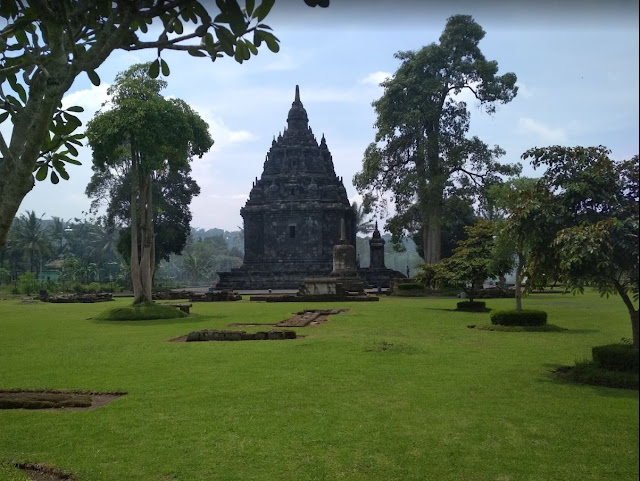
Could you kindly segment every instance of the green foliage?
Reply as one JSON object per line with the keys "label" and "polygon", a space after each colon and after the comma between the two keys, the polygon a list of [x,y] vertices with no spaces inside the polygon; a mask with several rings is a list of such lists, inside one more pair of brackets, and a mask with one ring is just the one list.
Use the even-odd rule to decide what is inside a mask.
{"label": "green foliage", "polygon": [[396,284],[397,289],[401,291],[412,291],[410,290],[419,291],[424,290],[424,286],[422,283],[416,282],[401,282]]}
{"label": "green foliage", "polygon": [[39,264],[43,263],[50,256],[52,248],[51,240],[45,227],[42,221],[42,216],[38,217],[34,211],[29,211],[14,220],[13,231],[11,239],[12,248],[21,250],[26,261],[30,271],[35,271]]}
{"label": "green foliage", "polygon": [[[619,294],[626,306],[631,319],[634,344],[638,349],[638,309],[633,304],[631,297],[637,299],[639,284],[639,246],[638,242],[640,218],[639,199],[639,163],[638,156],[626,161],[615,161],[609,157],[610,151],[603,147],[551,147],[530,149],[522,155],[523,159],[531,159],[533,166],[546,168],[539,182],[539,190],[546,192],[544,202],[540,203],[524,202],[524,209],[536,209],[540,214],[534,226],[526,226],[521,222],[515,223],[526,234],[543,230],[552,236],[546,247],[535,246],[532,250],[531,257],[542,260],[537,265],[547,264],[549,245],[555,252],[559,279],[573,292],[583,292],[585,285],[595,285],[602,295]],[[534,261],[532,269],[535,273],[537,268]]]}
{"label": "green foliage", "polygon": [[459,242],[451,257],[442,261],[437,268],[437,277],[459,287],[465,292],[472,302],[478,291],[482,286],[485,279],[501,274],[497,270],[494,261],[494,239],[496,231],[495,224],[490,221],[482,220],[473,225],[466,228],[468,238]]}
{"label": "green foliage", "polygon": [[440,277],[440,273],[439,266],[435,264],[423,264],[425,263],[417,265],[418,272],[415,277],[416,281],[418,281],[424,288],[431,289],[436,289],[439,283]]}
{"label": "green foliage", "polygon": [[456,100],[455,96],[464,90],[470,91],[488,113],[494,113],[496,103],[507,103],[515,97],[517,90],[515,73],[497,75],[497,62],[486,60],[478,46],[485,33],[471,16],[456,15],[449,18],[438,44],[433,43],[417,51],[397,52],[396,57],[402,62],[394,76],[381,84],[384,89],[383,97],[373,103],[377,114],[375,143],[370,144],[365,151],[361,171],[354,176],[354,185],[364,197],[365,213],[375,204],[382,211],[386,211],[385,194],[392,192],[396,214],[387,221],[385,228],[394,234],[394,240],[398,240],[408,231],[414,234],[422,231],[423,255],[427,263],[440,261],[441,228],[444,224],[445,203],[461,196],[469,206],[483,196],[484,185],[499,182],[500,176],[518,173],[521,166],[502,164],[498,160],[505,152],[499,147],[490,148],[477,137],[467,138],[471,118],[465,102]]}
{"label": "green foliage", "polygon": [[34,272],[26,272],[18,277],[17,288],[20,294],[30,295],[36,293],[39,288],[39,284],[37,276]]}
{"label": "green foliage", "polygon": [[[178,2],[150,1],[140,5],[106,0],[79,3],[73,0],[57,0],[54,6],[36,2],[3,2],[0,11],[0,56],[2,63],[0,74],[0,122],[11,129],[10,139],[6,141],[1,133],[0,182],[9,189],[0,189],[0,203],[10,205],[0,222],[0,245],[4,245],[10,223],[25,195],[31,190],[33,178],[40,181],[49,177],[52,183],[68,179],[67,165],[78,165],[77,155],[84,136],[77,132],[82,122],[73,114],[84,110],[79,105],[62,109],[61,99],[77,77],[85,73],[94,85],[100,85],[101,80],[96,70],[115,50],[136,51],[149,49],[157,52],[157,58],[146,67],[150,78],[170,75],[169,65],[162,56],[167,50],[185,51],[194,56],[208,58],[212,61],[228,55],[241,63],[258,54],[258,49],[263,42],[272,53],[279,51],[279,40],[263,22],[274,4],[274,0],[263,0],[256,8],[241,8],[236,0],[220,0],[216,2],[217,11],[207,2],[192,0]],[[304,0],[308,6],[328,7],[329,0]]]}
{"label": "green foliage", "polygon": [[10,271],[4,267],[0,267],[0,285],[3,285],[9,283],[11,279]]}
{"label": "green foliage", "polygon": [[457,311],[483,312],[487,311],[486,310],[486,303],[482,301],[474,301],[471,300],[467,301],[457,302]]}
{"label": "green foliage", "polygon": [[118,321],[132,321],[162,319],[170,319],[187,317],[188,315],[177,308],[171,306],[159,304],[141,304],[132,306],[112,308],[97,315],[95,319],[101,320]]}
{"label": "green foliage", "polygon": [[544,326],[547,322],[547,312],[538,310],[526,310],[504,310],[491,313],[490,318],[492,324],[507,326]]}
{"label": "green foliage", "polygon": [[617,371],[630,371],[639,372],[639,350],[628,344],[610,344],[608,345],[596,346],[592,348],[592,354],[594,363],[601,368]]}
{"label": "green foliage", "polygon": [[[167,258],[171,252],[180,252],[185,243],[191,218],[189,204],[193,196],[199,194],[199,188],[189,175],[191,159],[195,156],[201,157],[214,144],[208,132],[208,125],[184,101],[164,98],[159,94],[167,83],[149,77],[147,64],[138,64],[117,75],[115,83],[108,90],[113,106],[111,110],[99,113],[88,123],[87,134],[93,153],[93,177],[86,193],[100,201],[107,198],[110,205],[109,216],[112,223],[116,217],[129,228],[129,249],[120,242],[119,251],[128,253],[136,302],[151,301],[151,285],[155,268],[160,259]],[[161,243],[156,242],[156,230],[163,232]],[[167,226],[153,226],[160,216]],[[162,216],[163,211],[171,215]]]}

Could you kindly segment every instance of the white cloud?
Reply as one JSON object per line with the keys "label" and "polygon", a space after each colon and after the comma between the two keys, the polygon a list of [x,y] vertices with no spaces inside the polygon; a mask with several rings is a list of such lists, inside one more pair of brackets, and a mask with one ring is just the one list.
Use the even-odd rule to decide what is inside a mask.
{"label": "white cloud", "polygon": [[525,98],[531,98],[534,94],[534,89],[530,88],[528,85],[523,82],[518,81],[517,83],[518,91],[518,96]]}
{"label": "white cloud", "polygon": [[249,131],[241,129],[235,130],[227,126],[225,122],[219,117],[215,115],[207,108],[202,109],[194,105],[193,108],[207,123],[209,127],[209,131],[214,141],[214,144],[211,150],[213,152],[218,152],[232,144],[250,142],[256,140],[258,137]]}
{"label": "white cloud", "polygon": [[546,143],[567,143],[567,137],[563,128],[552,128],[542,123],[530,118],[525,117],[521,117],[518,122],[519,130],[524,133],[531,133],[536,135],[542,141]]}
{"label": "white cloud", "polygon": [[370,84],[378,86],[378,85],[392,76],[392,74],[388,72],[382,71],[377,71],[372,73],[371,73],[362,79],[361,78],[360,83],[365,84]]}
{"label": "white cloud", "polygon": [[266,71],[288,71],[297,69],[299,67],[299,63],[290,55],[286,53],[284,53],[276,56],[262,68]]}
{"label": "white cloud", "polygon": [[76,114],[84,124],[89,121],[108,99],[107,91],[110,85],[106,83],[102,83],[98,86],[92,86],[88,89],[78,90],[64,96],[62,100],[63,108],[67,108],[73,106],[80,106],[84,108],[84,112]]}

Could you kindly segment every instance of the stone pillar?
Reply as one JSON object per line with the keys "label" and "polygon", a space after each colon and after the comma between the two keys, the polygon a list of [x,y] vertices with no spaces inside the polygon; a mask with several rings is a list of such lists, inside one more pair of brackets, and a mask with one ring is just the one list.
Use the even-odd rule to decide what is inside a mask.
{"label": "stone pillar", "polygon": [[341,238],[338,244],[334,246],[333,253],[333,270],[330,275],[332,277],[357,277],[357,272],[355,248],[346,238],[346,228],[345,219],[341,218]]}
{"label": "stone pillar", "polygon": [[378,225],[376,220],[375,229],[373,233],[372,238],[369,242],[370,246],[370,262],[369,269],[386,269],[384,257],[384,246],[386,242],[382,238],[380,233],[378,229]]}

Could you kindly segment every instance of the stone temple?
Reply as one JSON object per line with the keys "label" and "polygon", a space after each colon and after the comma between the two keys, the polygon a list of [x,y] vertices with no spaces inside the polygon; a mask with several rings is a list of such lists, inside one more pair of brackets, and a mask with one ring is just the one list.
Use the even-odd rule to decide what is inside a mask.
{"label": "stone temple", "polygon": [[300,98],[299,89],[296,85],[295,97],[287,118],[287,126],[282,134],[274,139],[265,160],[261,177],[254,182],[249,198],[241,211],[244,222],[245,253],[243,266],[221,274],[218,289],[297,289],[305,278],[327,276],[333,269],[333,248],[341,240],[341,223],[344,218],[346,239],[355,247],[356,235],[355,214],[350,204],[341,178],[336,175],[331,155],[323,134],[319,144],[308,123],[308,117]]}

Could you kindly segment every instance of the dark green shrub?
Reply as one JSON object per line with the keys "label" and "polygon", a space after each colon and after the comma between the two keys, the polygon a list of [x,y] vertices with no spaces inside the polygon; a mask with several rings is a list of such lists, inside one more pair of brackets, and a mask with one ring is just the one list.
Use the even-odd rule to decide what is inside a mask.
{"label": "dark green shrub", "polygon": [[406,283],[401,283],[397,284],[398,291],[399,290],[407,291],[410,290],[424,290],[424,286],[420,283],[416,282],[408,282]]}
{"label": "dark green shrub", "polygon": [[481,301],[464,301],[457,303],[457,310],[477,312],[481,312],[486,310],[486,303]]}
{"label": "dark green shrub", "polygon": [[596,346],[592,348],[592,354],[594,363],[602,368],[617,371],[628,371],[639,372],[639,353],[638,349],[634,349],[632,345],[624,344],[612,344],[608,345]]}
{"label": "dark green shrub", "polygon": [[17,284],[17,289],[19,293],[23,294],[30,295],[37,292],[39,288],[39,282],[35,273],[31,272],[26,272],[19,276]]}
{"label": "dark green shrub", "polygon": [[502,311],[497,311],[491,314],[491,324],[510,326],[541,326],[547,324],[547,314],[545,311],[533,310],[506,310]]}
{"label": "dark green shrub", "polygon": [[110,309],[94,317],[99,320],[126,321],[145,320],[166,319],[170,319],[187,317],[187,314],[176,308],[169,305],[157,304],[144,304],[141,305],[122,307]]}

